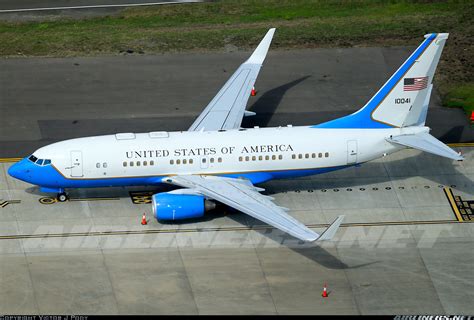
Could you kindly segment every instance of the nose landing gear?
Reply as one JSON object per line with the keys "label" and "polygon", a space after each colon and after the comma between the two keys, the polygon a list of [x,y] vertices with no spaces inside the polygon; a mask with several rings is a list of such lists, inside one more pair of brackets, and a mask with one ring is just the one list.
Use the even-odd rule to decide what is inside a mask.
{"label": "nose landing gear", "polygon": [[56,193],[56,201],[60,202],[64,202],[68,200],[69,198],[64,188],[52,187],[48,187],[40,186],[40,192],[47,193]]}
{"label": "nose landing gear", "polygon": [[68,200],[68,195],[64,192],[60,193],[58,193],[56,198],[58,198],[56,199],[60,202],[64,202]]}

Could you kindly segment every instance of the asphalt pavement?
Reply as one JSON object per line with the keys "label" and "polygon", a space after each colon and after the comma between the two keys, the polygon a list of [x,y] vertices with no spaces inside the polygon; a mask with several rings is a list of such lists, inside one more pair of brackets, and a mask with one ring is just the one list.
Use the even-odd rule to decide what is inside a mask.
{"label": "asphalt pavement", "polygon": [[[144,132],[162,130],[186,130],[239,65],[249,56],[250,52],[237,52],[224,53],[201,53],[146,55],[134,54],[103,57],[69,58],[20,58],[0,60],[0,157],[16,157],[25,156],[42,146],[56,141],[83,136],[110,134],[121,132]],[[256,116],[244,119],[243,127],[317,124],[351,113],[363,106],[411,52],[412,48],[396,47],[392,48],[369,48],[278,50],[270,51],[256,83],[257,95],[249,100],[248,110],[256,112]],[[432,128],[432,134],[447,143],[474,141],[474,133],[462,109],[448,109],[441,106],[439,97],[434,89],[426,124]]]}

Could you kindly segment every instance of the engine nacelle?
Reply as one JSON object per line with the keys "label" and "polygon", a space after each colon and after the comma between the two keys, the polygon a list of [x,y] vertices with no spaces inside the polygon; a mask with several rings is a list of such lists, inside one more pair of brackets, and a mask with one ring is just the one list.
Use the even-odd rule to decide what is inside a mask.
{"label": "engine nacelle", "polygon": [[214,208],[215,204],[207,200],[202,195],[186,194],[175,194],[167,192],[163,193],[157,193],[152,196],[153,213],[157,220],[179,220],[195,218],[199,218],[203,216],[205,212]]}

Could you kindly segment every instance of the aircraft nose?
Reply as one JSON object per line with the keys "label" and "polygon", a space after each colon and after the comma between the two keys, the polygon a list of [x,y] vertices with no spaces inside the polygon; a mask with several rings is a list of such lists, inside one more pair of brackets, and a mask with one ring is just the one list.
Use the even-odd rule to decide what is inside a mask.
{"label": "aircraft nose", "polygon": [[24,164],[25,159],[22,160],[12,165],[8,170],[8,174],[12,177],[17,179],[24,180],[25,177],[28,172],[27,168],[25,166],[25,162]]}
{"label": "aircraft nose", "polygon": [[11,177],[18,178],[18,177],[20,170],[18,163],[14,163],[8,170],[8,173]]}

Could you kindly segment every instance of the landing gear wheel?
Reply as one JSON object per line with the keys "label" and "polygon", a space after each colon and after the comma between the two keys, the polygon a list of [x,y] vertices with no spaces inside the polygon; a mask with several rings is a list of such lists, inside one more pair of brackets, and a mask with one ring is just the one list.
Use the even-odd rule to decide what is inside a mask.
{"label": "landing gear wheel", "polygon": [[68,197],[66,193],[59,193],[57,196],[57,200],[60,202],[65,202],[67,199],[68,201]]}

